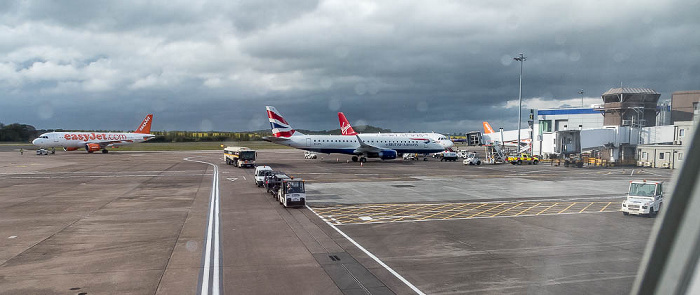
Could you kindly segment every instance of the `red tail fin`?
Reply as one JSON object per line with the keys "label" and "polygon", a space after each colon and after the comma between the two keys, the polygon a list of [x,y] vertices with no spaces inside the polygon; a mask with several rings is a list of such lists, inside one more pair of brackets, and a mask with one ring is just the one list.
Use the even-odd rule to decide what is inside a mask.
{"label": "red tail fin", "polygon": [[357,135],[357,134],[352,127],[342,112],[339,112],[338,115],[340,126],[342,136],[343,135]]}
{"label": "red tail fin", "polygon": [[487,134],[495,133],[493,129],[488,122],[484,121],[483,124],[484,129],[484,133]]}
{"label": "red tail fin", "polygon": [[153,114],[148,114],[144,119],[143,121],[135,131],[134,133],[147,134],[151,133],[150,132],[152,122]]}

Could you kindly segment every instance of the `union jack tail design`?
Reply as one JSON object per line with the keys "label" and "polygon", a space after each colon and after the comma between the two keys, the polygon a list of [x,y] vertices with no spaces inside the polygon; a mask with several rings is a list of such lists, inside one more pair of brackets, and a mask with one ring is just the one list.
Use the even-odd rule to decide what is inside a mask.
{"label": "union jack tail design", "polygon": [[274,107],[270,106],[266,106],[267,114],[271,127],[272,133],[275,137],[282,138],[287,138],[292,136],[296,132],[290,125]]}
{"label": "union jack tail design", "polygon": [[340,126],[341,128],[341,134],[344,135],[357,135],[357,134],[352,127],[345,116],[342,112],[339,112],[338,114]]}

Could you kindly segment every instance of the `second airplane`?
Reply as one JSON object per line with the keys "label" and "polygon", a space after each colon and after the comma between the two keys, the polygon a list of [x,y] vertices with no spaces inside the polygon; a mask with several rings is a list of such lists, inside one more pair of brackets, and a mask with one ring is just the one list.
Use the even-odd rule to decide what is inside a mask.
{"label": "second airplane", "polygon": [[273,137],[264,138],[267,141],[304,150],[330,154],[335,153],[353,155],[352,160],[356,161],[365,162],[367,158],[379,158],[383,160],[394,159],[401,156],[405,153],[415,153],[424,154],[441,152],[452,147],[453,143],[446,136],[436,133],[374,133],[356,134],[342,113],[338,113],[343,135],[306,135],[294,130],[291,126],[273,106],[266,106],[269,121],[271,126]]}

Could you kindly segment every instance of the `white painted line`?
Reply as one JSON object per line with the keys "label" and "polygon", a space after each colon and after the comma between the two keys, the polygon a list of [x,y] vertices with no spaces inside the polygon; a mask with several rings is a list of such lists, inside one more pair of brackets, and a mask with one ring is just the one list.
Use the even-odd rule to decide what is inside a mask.
{"label": "white painted line", "polygon": [[8,237],[8,239],[13,239],[17,238],[17,236],[13,236],[15,235]]}
{"label": "white painted line", "polygon": [[218,171],[218,167],[214,164],[216,177],[214,177],[216,184],[216,189],[215,187],[216,195],[216,206],[215,219],[215,229],[214,258],[214,266],[213,287],[212,294],[220,294],[219,286],[220,276],[220,261],[219,257],[220,249],[219,251],[220,241],[220,197],[219,190]]}
{"label": "white painted line", "polygon": [[227,180],[234,182],[234,181],[238,179],[239,178],[227,178]]}
{"label": "white painted line", "polygon": [[352,243],[359,249],[370,257],[404,283],[415,292],[420,295],[425,295],[425,294],[395,271],[390,267],[384,263],[377,257],[363,247],[338,228],[324,219],[316,212],[310,207],[306,204],[306,208],[313,212],[317,216],[323,220],[331,227]]}
{"label": "white painted line", "polygon": [[[211,165],[213,168],[213,176],[211,193],[210,198],[210,205],[207,228],[207,234],[204,257],[204,265],[203,269],[200,294],[212,294],[216,295],[220,294],[220,241],[220,206],[219,175],[218,166],[212,163],[184,158],[187,161],[196,162]],[[210,275],[211,277],[211,293],[210,290]],[[212,235],[214,244],[212,250]],[[213,268],[212,266],[213,259]]]}
{"label": "white painted line", "polygon": [[246,177],[244,176],[243,175],[243,179],[247,181]]}

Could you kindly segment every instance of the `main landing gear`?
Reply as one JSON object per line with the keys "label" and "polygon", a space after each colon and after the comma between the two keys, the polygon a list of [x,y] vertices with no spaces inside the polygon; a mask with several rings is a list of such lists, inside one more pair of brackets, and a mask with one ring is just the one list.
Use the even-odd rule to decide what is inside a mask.
{"label": "main landing gear", "polygon": [[366,157],[359,157],[359,158],[356,156],[354,156],[351,158],[353,162],[357,162],[358,160],[362,163],[366,162]]}

